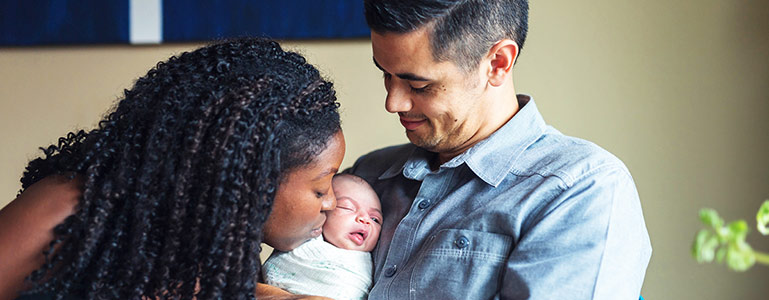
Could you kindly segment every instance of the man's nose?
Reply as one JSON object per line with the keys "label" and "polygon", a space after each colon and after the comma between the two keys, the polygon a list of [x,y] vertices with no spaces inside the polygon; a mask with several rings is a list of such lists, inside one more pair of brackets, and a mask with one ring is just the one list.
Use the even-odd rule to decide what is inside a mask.
{"label": "man's nose", "polygon": [[406,92],[406,88],[402,87],[402,84],[394,83],[387,90],[387,94],[385,102],[385,107],[388,112],[392,113],[405,112],[409,112],[412,107],[412,101],[408,92]]}

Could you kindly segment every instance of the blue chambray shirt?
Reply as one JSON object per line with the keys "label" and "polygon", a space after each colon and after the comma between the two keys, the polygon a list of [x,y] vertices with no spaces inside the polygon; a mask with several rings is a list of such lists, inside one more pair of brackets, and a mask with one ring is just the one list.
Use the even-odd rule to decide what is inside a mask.
{"label": "blue chambray shirt", "polygon": [[652,250],[635,185],[627,169],[619,159],[591,142],[564,135],[546,124],[529,96],[519,94],[520,111],[494,134],[431,172],[428,162],[437,155],[408,144],[377,150],[362,157],[348,170],[370,182],[381,199],[384,215],[384,221],[378,246],[373,252],[375,284],[369,295],[370,299],[638,299]]}

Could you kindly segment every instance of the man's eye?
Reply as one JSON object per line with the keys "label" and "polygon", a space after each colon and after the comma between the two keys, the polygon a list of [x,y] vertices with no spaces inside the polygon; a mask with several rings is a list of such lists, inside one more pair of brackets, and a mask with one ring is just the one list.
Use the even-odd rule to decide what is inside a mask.
{"label": "man's eye", "polygon": [[425,86],[417,88],[412,86],[410,86],[411,91],[418,94],[425,93],[430,85],[425,85]]}
{"label": "man's eye", "polygon": [[390,79],[392,75],[388,73],[384,72],[383,73],[383,78],[386,79]]}

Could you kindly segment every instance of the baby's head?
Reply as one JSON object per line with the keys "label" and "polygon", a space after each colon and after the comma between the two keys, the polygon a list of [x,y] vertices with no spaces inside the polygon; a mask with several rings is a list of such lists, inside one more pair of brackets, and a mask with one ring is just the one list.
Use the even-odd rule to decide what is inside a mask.
{"label": "baby's head", "polygon": [[338,174],[333,178],[332,186],[338,204],[335,209],[327,212],[327,217],[322,230],[325,240],[339,248],[369,252],[375,247],[379,237],[383,218],[379,198],[369,184],[361,178],[350,174]]}

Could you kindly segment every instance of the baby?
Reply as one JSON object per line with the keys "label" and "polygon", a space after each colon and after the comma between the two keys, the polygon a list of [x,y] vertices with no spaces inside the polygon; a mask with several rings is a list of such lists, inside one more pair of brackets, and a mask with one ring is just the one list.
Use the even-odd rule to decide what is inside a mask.
{"label": "baby", "polygon": [[370,251],[374,249],[378,240],[382,222],[381,204],[374,190],[361,178],[348,174],[337,174],[332,180],[332,187],[337,199],[337,205],[334,210],[327,212],[327,218],[322,228],[322,236],[311,240],[288,252],[275,251],[265,262],[263,266],[264,277],[267,284],[279,287],[296,294],[324,296],[336,299],[366,299],[372,284],[373,269]]}

